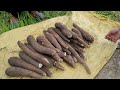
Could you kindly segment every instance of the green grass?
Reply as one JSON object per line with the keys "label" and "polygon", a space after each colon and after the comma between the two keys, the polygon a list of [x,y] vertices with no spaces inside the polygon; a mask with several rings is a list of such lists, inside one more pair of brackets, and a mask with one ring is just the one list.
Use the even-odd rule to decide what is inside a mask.
{"label": "green grass", "polygon": [[[9,19],[10,15],[6,12],[4,11],[0,11],[0,34],[1,34],[8,31],[13,29],[16,28],[21,27],[32,24],[42,21],[38,18],[35,18],[31,16],[31,14],[26,11],[22,12],[21,16],[20,14],[19,17],[19,23],[14,26],[13,25],[9,23]],[[120,11],[96,11],[97,14],[101,14],[104,15],[113,20],[120,21]],[[66,14],[66,13],[69,14],[70,14],[70,11],[44,11],[43,14],[45,15],[46,19],[55,18],[53,17],[62,16]]]}
{"label": "green grass", "polygon": [[120,11],[96,11],[97,14],[101,14],[104,15],[113,20],[120,22]]}
{"label": "green grass", "polygon": [[[19,24],[18,22],[15,26],[11,24],[10,25],[9,18],[10,17],[9,13],[8,13],[4,11],[0,11],[0,34],[1,34],[7,31],[11,30],[15,28],[21,27],[32,24],[42,21],[38,18],[32,17],[33,16],[29,13],[27,12],[29,11],[25,11],[20,14],[22,15],[18,15],[19,17]],[[44,14],[46,18],[44,19],[48,19],[53,18],[58,16],[62,16],[66,14],[68,12],[66,11],[43,11],[43,15]]]}

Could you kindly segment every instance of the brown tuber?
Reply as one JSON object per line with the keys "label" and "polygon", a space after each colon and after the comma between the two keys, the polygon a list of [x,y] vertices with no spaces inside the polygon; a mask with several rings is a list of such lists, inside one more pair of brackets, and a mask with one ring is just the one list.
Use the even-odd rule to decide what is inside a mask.
{"label": "brown tuber", "polygon": [[74,56],[75,56],[79,63],[81,63],[85,68],[88,73],[91,74],[91,72],[88,66],[84,61],[79,55],[72,47],[68,42],[65,43],[69,46],[68,50],[69,49]]}
{"label": "brown tuber", "polygon": [[47,56],[46,57],[53,65],[55,67],[63,71],[64,71],[64,67],[60,64],[58,64],[60,63],[56,61],[52,58],[46,55],[43,56]]}
{"label": "brown tuber", "polygon": [[57,48],[60,50],[62,50],[61,46],[60,45],[54,36],[48,32],[44,30],[44,32],[43,30],[44,34],[49,41]]}
{"label": "brown tuber", "polygon": [[61,57],[61,58],[66,56],[66,52],[61,51],[61,52],[56,53]]}
{"label": "brown tuber", "polygon": [[77,61],[76,57],[72,55],[72,57],[75,63],[77,63]]}
{"label": "brown tuber", "polygon": [[41,54],[36,53],[29,49],[23,44],[19,41],[17,43],[20,48],[28,55],[32,58],[39,62],[40,63],[46,66],[49,66],[50,64],[48,60]]}
{"label": "brown tuber", "polygon": [[61,30],[61,31],[67,38],[71,38],[72,36],[71,32],[70,31],[67,27],[68,26],[63,25],[62,23],[58,22],[59,23],[55,23],[55,27]]}
{"label": "brown tuber", "polygon": [[44,65],[41,69],[45,72],[47,76],[51,77],[52,76],[52,72],[50,72],[49,68],[45,66]]}
{"label": "brown tuber", "polygon": [[[51,57],[57,61],[61,62],[62,60],[58,54],[59,53],[56,53],[52,56]],[[26,45],[29,49],[38,54],[40,54],[36,51],[35,51],[31,45]],[[59,52],[60,53],[64,54],[65,53]],[[43,53],[42,55],[44,56]],[[49,60],[48,59],[48,61],[49,61]]]}
{"label": "brown tuber", "polygon": [[81,33],[78,29],[74,28],[71,30],[78,35],[78,37],[82,39],[83,40],[84,40]]}
{"label": "brown tuber", "polygon": [[72,38],[75,39],[76,39],[86,47],[90,47],[88,45],[83,39],[79,38],[79,37],[75,32],[71,31],[72,35]]}
{"label": "brown tuber", "polygon": [[[55,61],[55,59],[52,58],[53,58],[46,55],[42,55],[47,58],[47,59],[50,62],[50,66],[53,66],[63,71],[64,70],[64,67],[57,62]],[[30,50],[32,50],[32,51],[38,53],[32,48],[32,46],[27,44],[29,47],[28,47]],[[52,62],[52,65],[51,65]],[[55,57],[54,57],[55,58]]]}
{"label": "brown tuber", "polygon": [[51,62],[53,66],[63,71],[64,71],[64,67],[57,62],[52,58],[46,55],[43,55],[49,60],[50,64]]}
{"label": "brown tuber", "polygon": [[84,60],[86,60],[86,59],[83,53],[82,52],[80,53],[81,52],[78,53],[80,57]]}
{"label": "brown tuber", "polygon": [[18,67],[30,70],[35,72],[44,76],[46,76],[46,73],[40,69],[36,67],[31,64],[28,63],[23,60],[19,59],[21,58],[16,57],[13,57],[9,58],[8,62],[11,66]]}
{"label": "brown tuber", "polygon": [[30,64],[34,65],[35,67],[40,68],[43,66],[42,64],[36,61],[26,54],[22,51],[19,52],[19,57],[23,60],[29,63]]}
{"label": "brown tuber", "polygon": [[70,55],[72,53],[67,49],[63,48],[63,51],[67,53],[66,54]]}
{"label": "brown tuber", "polygon": [[77,25],[74,23],[73,22],[73,26],[78,29],[81,33],[83,38],[90,42],[91,44],[94,40],[94,37],[87,32],[85,31]]}
{"label": "brown tuber", "polygon": [[38,36],[37,38],[37,42],[41,43],[44,47],[45,46],[54,50],[56,50],[54,46],[50,43],[46,37],[42,36]]}
{"label": "brown tuber", "polygon": [[76,66],[74,61],[71,55],[67,55],[66,57],[63,57],[64,62],[66,62],[66,63],[74,68],[76,67],[74,66]]}
{"label": "brown tuber", "polygon": [[29,43],[28,43],[24,43],[25,46],[29,49],[36,53],[39,53],[34,49],[33,48]]}
{"label": "brown tuber", "polygon": [[80,52],[85,53],[84,49],[79,46],[78,45],[71,42],[70,44],[76,51],[82,53]]}
{"label": "brown tuber", "polygon": [[68,47],[60,36],[53,30],[54,28],[52,26],[50,29],[49,27],[47,31],[53,35],[61,46],[67,49],[68,49]]}
{"label": "brown tuber", "polygon": [[77,28],[73,28],[72,31],[76,33],[78,36],[80,38],[85,41],[89,46],[91,44],[86,40],[83,38],[81,33]]}
{"label": "brown tuber", "polygon": [[60,29],[56,28],[54,28],[54,31],[64,40],[68,42],[70,42],[70,40],[64,36],[62,32],[61,33]]}
{"label": "brown tuber", "polygon": [[7,68],[5,72],[6,75],[13,77],[29,77],[37,79],[42,79],[42,78],[39,74],[29,70],[18,67],[9,67],[11,68]]}
{"label": "brown tuber", "polygon": [[27,38],[28,43],[37,51],[40,53],[49,55],[53,55],[57,52],[55,50],[48,48],[44,46],[38,44],[38,43],[32,35],[29,35]]}
{"label": "brown tuber", "polygon": [[78,40],[71,38],[70,41],[78,45],[83,48],[85,48],[83,44],[81,44]]}
{"label": "brown tuber", "polygon": [[90,44],[94,42],[94,37],[82,29],[77,25],[74,22],[72,30],[68,30],[70,29],[65,25],[60,22],[56,22],[58,23],[55,23],[55,27],[51,27],[46,30],[43,30],[44,36],[39,36],[35,39],[32,35],[29,35],[27,38],[27,42],[29,42],[24,44],[20,41],[17,42],[17,43],[19,47],[22,51],[19,52],[19,57],[13,57],[9,58],[8,62],[12,67],[6,69],[5,74],[12,77],[19,77],[17,76],[24,77],[30,77],[38,79],[43,79],[42,75],[43,76],[48,75],[46,76],[51,77],[53,73],[50,70],[50,68],[54,67],[63,71],[64,71],[64,68],[59,62],[63,61],[70,66],[74,68],[76,67],[76,63],[78,62],[83,65],[86,70],[88,74],[91,74],[90,68],[88,66],[85,61],[86,60],[84,54],[85,53],[84,48],[88,48]]}

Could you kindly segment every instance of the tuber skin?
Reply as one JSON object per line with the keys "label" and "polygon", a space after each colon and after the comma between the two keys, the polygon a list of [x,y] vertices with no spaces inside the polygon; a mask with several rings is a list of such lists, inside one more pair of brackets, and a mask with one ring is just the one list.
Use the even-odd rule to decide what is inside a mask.
{"label": "tuber skin", "polygon": [[19,41],[17,43],[20,48],[29,56],[37,61],[42,64],[46,66],[49,66],[50,64],[48,60],[41,54],[36,53],[29,49],[23,44],[21,43],[23,42]]}
{"label": "tuber skin", "polygon": [[61,52],[56,53],[61,57],[61,58],[66,56],[66,52],[61,51]]}
{"label": "tuber skin", "polygon": [[82,52],[80,53],[81,52],[78,53],[81,58],[85,61],[86,61],[86,59],[83,53]]}
{"label": "tuber skin", "polygon": [[80,51],[84,53],[85,53],[84,49],[79,46],[76,44],[71,42],[70,44],[75,47]]}
{"label": "tuber skin", "polygon": [[67,49],[63,48],[63,51],[67,53],[65,54],[71,55],[71,52]]}
{"label": "tuber skin", "polygon": [[70,45],[71,43],[71,45],[76,51],[85,53],[84,49],[79,46],[78,45],[71,42]]}
{"label": "tuber skin", "polygon": [[29,77],[37,79],[42,79],[42,78],[39,74],[29,70],[18,67],[10,67],[6,69],[5,74],[12,77]]}
{"label": "tuber skin", "polygon": [[62,70],[63,71],[64,71],[64,67],[60,64],[57,62],[52,58],[46,55],[44,55],[50,62],[51,60],[52,65],[58,69]]}
{"label": "tuber skin", "polygon": [[33,48],[29,43],[24,43],[26,47],[36,53],[39,53],[34,49]]}
{"label": "tuber skin", "polygon": [[42,36],[38,36],[37,38],[37,42],[41,43],[42,45],[52,49],[57,51],[54,46],[50,43],[46,37]]}
{"label": "tuber skin", "polygon": [[60,45],[54,36],[48,32],[44,30],[43,32],[46,37],[54,46],[60,50],[62,50],[61,46]]}
{"label": "tuber skin", "polygon": [[21,58],[16,57],[13,57],[9,58],[8,62],[11,66],[23,68],[29,70],[33,71],[44,76],[46,76],[46,73],[40,69],[36,67],[31,64],[28,63],[23,60],[19,59]]}
{"label": "tuber skin", "polygon": [[72,35],[72,38],[77,39],[78,37],[78,35],[74,32],[72,30],[70,31]]}
{"label": "tuber skin", "polygon": [[[50,57],[52,57],[57,61],[61,62],[62,60],[57,53],[52,56]],[[27,45],[29,49],[38,54],[40,54],[36,51],[35,51],[31,45]],[[43,53],[42,55],[44,56]],[[47,60],[49,61],[48,58]],[[50,64],[50,66],[51,66],[51,65]]]}
{"label": "tuber skin", "polygon": [[41,69],[45,72],[47,76],[51,77],[53,74],[54,73],[50,72],[49,68],[45,66],[44,65]]}
{"label": "tuber skin", "polygon": [[29,63],[30,64],[34,65],[35,67],[40,68],[43,66],[42,64],[36,61],[30,57],[22,51],[19,52],[19,57],[23,60]]}
{"label": "tuber skin", "polygon": [[64,36],[62,32],[61,33],[60,29],[56,28],[54,28],[54,31],[64,40],[68,42],[70,42],[70,40]]}
{"label": "tuber skin", "polygon": [[78,40],[71,38],[70,41],[78,45],[83,48],[85,48],[83,44],[81,44]]}
{"label": "tuber skin", "polygon": [[[57,61],[61,62],[62,60],[57,53],[52,56],[50,57],[52,57]],[[38,54],[40,54],[36,51],[35,51],[31,45],[27,45],[28,48],[34,52]],[[43,54],[43,56],[44,56],[44,55]],[[48,61],[49,61],[49,60],[48,59]],[[50,64],[50,66],[51,66],[51,65]]]}
{"label": "tuber skin", "polygon": [[86,40],[83,38],[81,33],[77,28],[73,28],[72,31],[78,35],[78,37],[85,41],[89,46],[91,44]]}
{"label": "tuber skin", "polygon": [[64,62],[65,62],[69,65],[74,68],[76,67],[75,63],[71,55],[67,55],[66,57],[63,57]]}
{"label": "tuber skin", "polygon": [[63,61],[57,53],[53,55],[52,58],[57,61],[60,62],[62,62]]}
{"label": "tuber skin", "polygon": [[88,45],[83,39],[79,38],[79,37],[75,32],[71,31],[72,35],[72,38],[75,39],[76,39],[86,47],[90,47]]}
{"label": "tuber skin", "polygon": [[[63,71],[64,71],[64,67],[57,62],[53,59],[50,57],[46,55],[42,55],[47,58],[50,63],[50,66],[54,66],[55,67]],[[32,50],[32,51],[37,53],[38,52],[34,50],[31,45],[29,45],[29,49]],[[28,44],[27,43],[27,45],[28,45]],[[52,62],[52,65],[51,64]]]}
{"label": "tuber skin", "polygon": [[71,46],[75,51],[79,53],[80,52],[81,54],[81,51],[73,45],[71,43]]}
{"label": "tuber skin", "polygon": [[55,50],[48,48],[44,46],[38,44],[38,43],[32,35],[29,35],[27,38],[28,43],[37,51],[43,54],[52,55],[53,55],[57,52]]}
{"label": "tuber skin", "polygon": [[75,56],[79,63],[81,63],[85,68],[89,75],[90,73],[91,75],[91,72],[88,66],[84,61],[79,55],[72,47],[68,42],[64,42],[69,46],[68,48],[74,56]]}
{"label": "tuber skin", "polygon": [[72,55],[72,57],[75,63],[77,63],[77,58],[76,60],[75,56]]}
{"label": "tuber skin", "polygon": [[53,30],[55,28],[52,27],[50,28],[48,28],[47,31],[53,35],[61,46],[67,49],[68,49],[68,47],[60,36]]}
{"label": "tuber skin", "polygon": [[77,25],[78,24],[73,23],[73,27],[78,29],[81,33],[83,38],[90,42],[91,43],[95,42],[94,41],[94,37],[87,32],[85,31]]}
{"label": "tuber skin", "polygon": [[78,37],[82,39],[83,40],[84,40],[81,33],[77,28],[73,28],[72,31],[78,35]]}
{"label": "tuber skin", "polygon": [[67,27],[68,26],[63,25],[62,23],[58,22],[59,23],[55,23],[55,27],[61,30],[61,31],[67,38],[71,38],[72,36],[71,32],[70,31]]}
{"label": "tuber skin", "polygon": [[61,51],[53,46],[45,37],[41,36],[39,36],[38,38],[37,36],[37,41],[41,43],[43,45],[52,49],[56,50],[57,54],[61,57],[67,56],[66,55],[66,53]]}

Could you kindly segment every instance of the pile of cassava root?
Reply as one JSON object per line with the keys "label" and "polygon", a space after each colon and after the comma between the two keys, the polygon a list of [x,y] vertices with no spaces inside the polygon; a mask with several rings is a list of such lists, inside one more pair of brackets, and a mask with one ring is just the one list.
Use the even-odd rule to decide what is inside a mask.
{"label": "pile of cassava root", "polygon": [[51,67],[55,67],[57,69],[64,71],[64,68],[60,63],[63,61],[69,65],[70,66],[74,68],[76,67],[76,63],[78,62],[83,65],[88,73],[91,74],[91,72],[86,62],[84,54],[85,53],[84,48],[89,48],[90,44],[93,43],[94,39],[95,38],[82,29],[77,25],[74,22],[73,25],[73,29],[71,30],[68,29],[67,26],[63,25],[62,23],[58,22],[59,23],[55,23],[55,27],[51,27],[46,30],[43,30],[44,35],[43,36],[39,36],[35,39],[32,35],[29,35],[27,38],[27,43],[24,43],[24,44],[20,41],[17,42],[18,45],[22,51],[19,52],[19,57],[10,57],[8,61],[8,62],[12,67],[7,68],[5,72],[6,74],[7,75],[13,77],[30,77],[38,79],[43,79],[43,76],[47,76],[51,77],[52,76],[52,72],[49,70]]}

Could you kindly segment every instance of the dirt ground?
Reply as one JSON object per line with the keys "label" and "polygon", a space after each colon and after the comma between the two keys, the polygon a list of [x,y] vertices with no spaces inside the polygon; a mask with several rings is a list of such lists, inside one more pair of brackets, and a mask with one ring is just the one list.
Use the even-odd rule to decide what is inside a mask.
{"label": "dirt ground", "polygon": [[111,58],[108,62],[99,73],[95,78],[96,79],[120,79],[120,42],[118,46],[118,47],[115,52]]}

